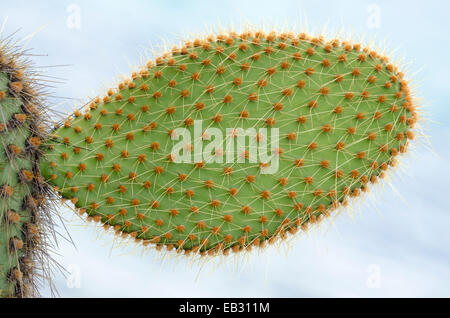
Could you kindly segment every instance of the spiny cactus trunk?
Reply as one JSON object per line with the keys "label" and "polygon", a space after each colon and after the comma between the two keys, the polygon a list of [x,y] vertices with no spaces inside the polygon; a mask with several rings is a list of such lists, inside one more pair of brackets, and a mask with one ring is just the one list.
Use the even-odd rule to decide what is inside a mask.
{"label": "spiny cactus trunk", "polygon": [[28,297],[37,295],[36,284],[36,275],[41,275],[39,263],[47,260],[43,238],[51,230],[51,223],[48,217],[46,198],[49,192],[47,185],[41,177],[38,163],[41,156],[39,148],[41,142],[45,137],[45,131],[42,99],[36,89],[39,89],[32,76],[23,57],[20,49],[9,42],[0,40],[0,297]]}
{"label": "spiny cactus trunk", "polygon": [[[211,255],[249,249],[307,228],[368,189],[369,184],[376,183],[395,162],[395,155],[406,151],[409,139],[414,139],[412,129],[418,118],[409,88],[403,74],[383,56],[359,45],[335,40],[325,42],[322,37],[313,38],[304,34],[248,32],[241,34],[229,33],[190,42],[155,60],[102,98],[96,98],[84,112],[77,111],[61,127],[54,130],[52,139],[45,143],[41,164],[43,175],[63,197],[71,200],[80,212],[125,236],[129,235],[145,245],[152,243],[159,248]],[[228,161],[225,155],[228,146],[242,134],[253,127],[258,133],[250,138],[248,148],[231,150],[234,161]],[[252,160],[253,150],[269,140],[268,157]],[[209,152],[209,160],[198,154],[199,147]],[[278,166],[272,174],[264,170]],[[280,139],[270,140],[277,132]],[[177,149],[182,139],[186,143]]]}

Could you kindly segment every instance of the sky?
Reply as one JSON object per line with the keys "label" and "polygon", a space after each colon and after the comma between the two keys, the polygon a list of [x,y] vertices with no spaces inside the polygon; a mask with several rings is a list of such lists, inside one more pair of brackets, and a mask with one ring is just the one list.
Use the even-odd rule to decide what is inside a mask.
{"label": "sky", "polygon": [[[326,35],[349,34],[365,43],[372,40],[403,63],[421,101],[424,119],[422,124],[424,136],[418,140],[412,152],[403,158],[402,164],[389,181],[362,202],[355,202],[351,210],[343,211],[337,218],[291,240],[284,244],[248,254],[197,262],[170,254],[166,255],[122,242],[109,233],[80,219],[69,208],[61,208],[60,213],[75,246],[62,240],[53,257],[69,271],[65,276],[56,272],[52,278],[61,297],[450,297],[450,217],[448,200],[450,171],[448,141],[450,137],[449,76],[450,25],[448,15],[450,4],[440,1],[360,1],[191,1],[22,1],[18,0],[0,4],[0,23],[5,22],[2,36],[17,32],[16,37],[24,39],[23,44],[31,49],[31,58],[51,80],[52,101],[57,112],[66,113],[110,87],[121,74],[129,74],[153,55],[152,50],[166,43],[175,43],[181,38],[232,25],[237,29],[245,22],[264,27],[280,26],[296,31],[305,29],[314,34],[324,31]],[[49,287],[40,289],[44,297],[52,296]]]}

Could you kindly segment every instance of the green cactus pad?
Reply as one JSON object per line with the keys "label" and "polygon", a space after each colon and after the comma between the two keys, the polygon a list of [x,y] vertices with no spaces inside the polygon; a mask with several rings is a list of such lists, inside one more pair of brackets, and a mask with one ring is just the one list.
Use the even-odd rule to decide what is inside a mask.
{"label": "green cactus pad", "polygon": [[[45,159],[41,160],[42,173],[64,198],[70,199],[81,212],[85,212],[93,219],[144,242],[181,250],[213,254],[217,251],[236,251],[305,229],[347,202],[347,198],[358,196],[395,164],[394,156],[406,150],[417,116],[407,84],[401,72],[384,57],[359,45],[335,40],[326,42],[320,37],[256,32],[237,35],[232,33],[186,43],[146,66],[103,98],[95,99],[84,113],[78,112],[53,132],[54,138],[48,142]],[[170,152],[179,141],[172,138],[174,129],[185,128],[195,137],[193,122],[202,120],[202,129],[217,128],[226,136],[226,128],[279,128],[279,145],[268,150],[278,156],[279,167],[275,173],[264,174],[268,162],[196,162],[193,156],[196,145],[203,144],[203,149],[213,141],[192,138],[192,162],[180,164]],[[235,158],[247,155],[234,149]],[[233,140],[229,135],[222,145],[226,150],[226,140]]]}

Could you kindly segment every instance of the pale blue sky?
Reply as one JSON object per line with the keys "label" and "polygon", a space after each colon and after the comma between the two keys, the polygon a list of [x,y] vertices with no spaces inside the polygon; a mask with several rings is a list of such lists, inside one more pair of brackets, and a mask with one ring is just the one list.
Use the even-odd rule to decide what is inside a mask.
{"label": "pale blue sky", "polygon": [[[448,141],[450,137],[449,76],[450,25],[448,15],[450,5],[442,1],[242,1],[128,1],[124,2],[96,1],[11,1],[0,4],[0,22],[9,17],[3,33],[7,34],[20,29],[19,35],[23,37],[36,31],[45,25],[27,44],[35,54],[45,54],[32,58],[40,65],[70,65],[46,69],[46,74],[65,79],[53,89],[55,95],[67,99],[56,99],[59,111],[68,111],[89,97],[103,92],[120,73],[128,74],[131,67],[139,65],[149,48],[165,41],[173,42],[185,34],[199,33],[212,26],[219,24],[225,27],[233,23],[237,28],[242,20],[255,24],[303,26],[307,23],[311,30],[350,31],[395,51],[395,55],[403,58],[422,98],[426,119],[424,127],[429,138],[422,141],[385,188],[353,211],[343,213],[333,224],[300,236],[286,248],[274,248],[262,253],[205,264],[191,264],[183,258],[162,257],[152,252],[142,255],[136,247],[112,248],[113,237],[74,217],[71,211],[63,209],[62,214],[68,221],[68,229],[76,244],[76,249],[68,244],[61,244],[57,258],[62,264],[80,270],[81,288],[68,288],[66,279],[56,274],[55,282],[62,296],[71,297],[121,296],[170,297],[219,296],[274,297],[349,296],[361,297],[428,296],[450,296],[450,212],[448,199],[450,171]],[[74,3],[80,10],[80,29],[67,27],[68,7]],[[371,28],[367,21],[377,7],[380,11],[380,28]],[[378,273],[380,286],[371,284]]]}

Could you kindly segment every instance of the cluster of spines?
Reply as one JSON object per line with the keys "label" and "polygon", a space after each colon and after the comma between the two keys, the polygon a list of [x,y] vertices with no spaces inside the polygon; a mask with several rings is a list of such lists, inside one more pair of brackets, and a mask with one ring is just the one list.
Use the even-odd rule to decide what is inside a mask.
{"label": "cluster of spines", "polygon": [[43,262],[48,258],[45,254],[42,239],[46,234],[41,232],[50,225],[42,225],[41,218],[49,191],[49,187],[40,174],[38,161],[41,155],[39,148],[46,135],[42,113],[43,105],[38,86],[30,72],[27,62],[23,60],[21,50],[11,43],[0,41],[0,216],[0,297],[28,297],[37,295],[36,286],[36,276],[39,270],[36,266],[38,257]]}
{"label": "cluster of spines", "polygon": [[[185,239],[174,242],[172,232],[148,237],[149,226],[141,223],[148,215],[135,212],[133,216],[137,222],[127,218],[130,209],[142,205],[141,200],[133,198],[115,212],[105,213],[100,210],[104,204],[114,208],[114,195],[108,196],[101,202],[80,202],[77,193],[82,190],[92,193],[100,192],[101,185],[111,179],[111,174],[101,174],[98,185],[94,182],[84,185],[85,189],[75,186],[64,186],[74,177],[84,172],[92,162],[72,163],[68,152],[58,153],[64,163],[50,161],[50,180],[64,196],[70,198],[83,214],[87,210],[90,219],[105,223],[106,229],[112,224],[117,232],[148,244],[154,242],[159,250],[165,244],[169,250],[175,248],[186,253],[214,254],[219,250],[236,251],[273,241],[277,237],[296,232],[298,228],[306,229],[308,223],[315,223],[340,206],[347,204],[347,197],[356,197],[372,183],[383,177],[389,166],[395,165],[394,157],[400,152],[406,152],[407,140],[415,137],[408,127],[412,129],[418,118],[408,86],[401,73],[387,58],[357,44],[335,40],[325,43],[322,37],[313,38],[304,35],[251,32],[238,35],[234,33],[188,42],[157,59],[138,72],[132,74],[132,79],[119,84],[117,90],[110,89],[107,95],[91,102],[86,113],[74,112],[75,120],[67,120],[64,124],[63,137],[56,135],[55,140],[63,143],[77,155],[86,149],[90,154],[87,159],[96,159],[96,167],[108,157],[108,151],[119,144],[123,147],[123,138],[131,144],[138,134],[158,131],[170,135],[172,129],[162,120],[167,119],[174,126],[191,127],[197,115],[210,107],[216,110],[207,119],[217,126],[229,119],[236,121],[252,119],[252,112],[244,105],[257,102],[269,95],[262,90],[269,84],[277,86],[278,101],[273,103],[273,108],[265,118],[257,118],[267,127],[285,127],[286,123],[277,119],[277,114],[285,110],[285,115],[299,126],[319,132],[322,139],[333,130],[340,129],[350,142],[338,140],[324,149],[318,140],[311,140],[294,148],[293,144],[299,137],[299,129],[286,132],[285,147],[278,149],[280,160],[289,161],[291,165],[276,183],[284,188],[274,195],[270,189],[260,189],[258,198],[266,202],[281,193],[294,202],[289,208],[298,213],[296,218],[289,218],[281,206],[272,210],[279,226],[271,233],[264,229],[254,235],[251,225],[241,226],[242,235],[225,235],[208,248],[208,238],[220,234],[220,226],[207,225],[207,219],[196,222],[197,233],[211,232],[196,244],[188,243],[199,240],[198,235],[187,233]],[[399,87],[391,97],[386,94],[372,95],[369,89],[356,92],[350,90],[337,97],[342,100],[327,111],[344,123],[355,121],[370,123],[380,121],[389,111],[396,121],[378,127],[379,131],[388,134],[401,123],[405,130],[392,137],[396,146],[388,147],[390,140],[377,146],[378,153],[374,159],[372,152],[362,150],[358,144],[365,143],[372,145],[379,137],[377,132],[369,131],[357,135],[358,126],[340,127],[331,122],[319,127],[306,125],[324,113],[312,113],[319,109],[325,98],[336,98],[330,86],[358,80],[387,91]],[[344,65],[350,63],[348,55],[356,54],[356,63],[367,63],[373,75],[360,79],[368,67],[351,67],[347,73],[337,73],[326,83],[319,85],[309,101],[302,105],[310,113],[292,114],[292,108],[286,111],[286,106],[297,91],[311,86],[313,74],[326,75],[325,68],[342,67],[330,58],[318,59],[316,67],[308,67],[296,75],[305,77],[287,88],[270,80],[274,74],[289,70],[295,62],[307,60],[314,61],[314,56],[328,54]],[[232,93],[233,89],[240,95],[249,84],[244,76],[238,76],[239,71],[248,72],[263,55],[269,55],[308,43],[304,52],[296,51],[290,57],[263,69],[264,78],[251,79],[253,92],[246,91],[245,104],[232,105],[239,97]],[[364,171],[331,169],[336,162],[312,154],[306,159],[298,156],[299,149],[309,154],[332,150],[361,161]],[[188,177],[205,168],[205,162],[192,163],[192,171],[176,173],[166,169],[173,158],[168,153],[166,158],[158,157],[159,162],[148,164],[153,177],[169,172],[180,184]],[[202,68],[213,67],[212,57],[200,60],[201,50],[225,56],[220,65],[214,65],[213,76],[217,81],[202,82],[203,72],[186,72],[194,64],[200,64]],[[358,112],[346,118],[343,114],[358,97],[357,105],[365,101],[385,105],[395,99],[399,104],[392,103],[385,112],[377,110],[370,114]],[[97,111],[101,117],[115,117],[104,126],[96,115],[94,129],[98,137],[88,133],[81,143],[78,137],[83,131],[80,118],[88,122]],[[326,180],[348,178],[348,185],[323,191],[315,176],[319,171],[325,171]],[[292,186],[288,186],[294,167],[308,169],[311,173],[301,178],[305,191],[295,191]],[[135,121],[152,110],[155,119],[131,131],[126,130],[127,124]],[[253,170],[241,182],[256,188],[255,178],[260,178],[257,170],[265,168],[263,164],[248,167]],[[182,82],[166,77],[164,67],[172,67],[185,74]],[[210,96],[227,85],[231,87],[219,97],[210,97],[208,106],[197,97]],[[298,201],[298,193],[312,195],[315,206],[305,205]],[[140,153],[134,158],[137,165],[146,163],[153,158],[151,153]],[[251,45],[261,48],[244,61],[240,61],[239,56],[248,50]],[[153,140],[150,145],[151,151],[167,150],[162,140]],[[173,185],[159,186],[163,197],[175,193]],[[199,180],[205,188],[219,187],[217,180]],[[238,210],[245,215],[251,215],[252,207],[243,203]],[[136,105],[142,99],[149,100],[134,112],[128,111],[128,105]],[[208,204],[214,209],[221,206],[224,201],[213,197]],[[174,90],[168,93],[178,104],[162,102],[167,94],[162,88]],[[231,223],[235,213],[220,215],[223,224]],[[123,165],[109,161],[112,173],[119,173]],[[195,194],[195,189],[184,189],[184,200],[190,200]],[[232,198],[240,191],[238,187],[223,189]],[[219,79],[228,72],[234,72],[229,84]],[[174,232],[185,233],[185,224],[174,224]],[[158,184],[149,180],[144,180],[141,187],[148,189]],[[224,166],[223,177],[232,175],[234,167]],[[126,178],[131,182],[141,175],[132,170]],[[257,219],[262,225],[273,219],[264,214]],[[389,74],[388,80],[380,84],[376,74]],[[157,200],[151,200],[150,209],[157,209],[161,203]],[[123,184],[117,187],[118,194],[127,192],[127,186]],[[108,104],[121,103],[112,113],[108,109]],[[129,159],[129,151],[124,148],[119,157]],[[226,105],[233,106],[233,118],[224,109]],[[168,213],[174,218],[181,212],[171,208]],[[200,208],[192,204],[189,213],[196,214]],[[158,227],[165,223],[159,217],[153,226]],[[381,163],[377,161],[379,155],[388,158]],[[343,51],[338,56],[332,56],[334,50]],[[160,81],[168,82],[166,88],[159,85]],[[114,225],[116,217],[122,220]],[[237,67],[240,71],[232,70],[231,66]],[[154,112],[153,106],[160,106]],[[369,150],[376,148],[367,146]]]}

